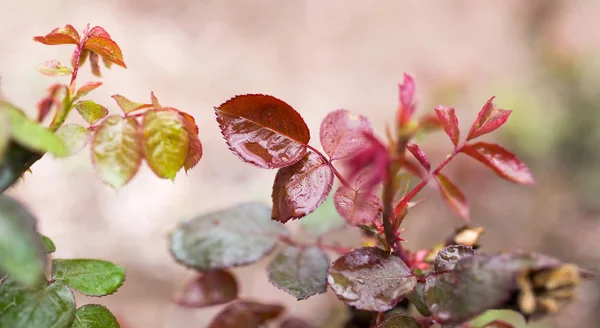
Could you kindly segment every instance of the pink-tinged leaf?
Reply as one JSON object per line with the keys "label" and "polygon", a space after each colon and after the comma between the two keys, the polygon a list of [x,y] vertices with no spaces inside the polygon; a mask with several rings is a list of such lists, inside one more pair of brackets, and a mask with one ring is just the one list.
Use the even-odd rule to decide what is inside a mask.
{"label": "pink-tinged leaf", "polygon": [[145,113],[142,128],[142,137],[144,149],[144,155],[148,164],[158,177],[174,180],[177,173],[184,165],[188,151],[189,139],[184,124],[184,118],[178,111],[166,109],[164,110],[152,110]]}
{"label": "pink-tinged leaf", "polygon": [[400,126],[405,126],[410,120],[414,114],[415,106],[413,103],[415,88],[414,79],[409,75],[405,73],[403,83],[399,85],[400,110],[399,111],[399,122]]}
{"label": "pink-tinged leaf", "polygon": [[291,219],[297,219],[305,216],[315,210],[325,199],[331,190],[333,182],[333,172],[330,166],[318,155],[310,151],[298,162],[290,166],[279,169],[276,175],[272,195],[273,202],[272,215],[273,219],[284,223]]}
{"label": "pink-tinged leaf", "polygon": [[75,101],[85,96],[90,92],[101,86],[103,83],[99,81],[95,81],[97,82],[89,82],[85,84],[78,89],[74,98],[74,102]]}
{"label": "pink-tinged leaf", "polygon": [[108,110],[103,105],[98,104],[91,100],[84,100],[86,101],[81,101],[75,104],[76,109],[85,121],[92,125],[99,121],[101,119],[108,115]]}
{"label": "pink-tinged leaf", "polygon": [[256,94],[251,94],[233,97],[215,109],[218,122],[222,133],[231,151],[235,153],[241,160],[263,168],[280,168],[292,165],[304,157],[306,150],[306,146],[310,139],[309,130],[301,116],[288,104],[272,96]]}
{"label": "pink-tinged leaf", "polygon": [[238,292],[237,282],[234,276],[226,270],[218,270],[207,272],[187,282],[183,288],[175,293],[172,298],[173,302],[181,306],[195,308],[207,307],[227,303],[237,298]]}
{"label": "pink-tinged leaf", "polygon": [[232,303],[225,307],[211,322],[208,328],[258,328],[263,327],[266,322],[274,319],[281,315],[284,310],[284,307],[274,304],[263,304],[251,301],[244,301],[246,300]]}
{"label": "pink-tinged leaf", "polygon": [[143,157],[140,129],[139,125],[134,118],[124,118],[114,115],[108,117],[100,124],[92,138],[92,161],[97,172],[103,181],[116,189],[120,188],[133,178],[137,172]]}
{"label": "pink-tinged leaf", "polygon": [[72,44],[79,44],[80,37],[78,32],[76,30],[72,25],[67,25],[62,28],[57,28],[53,30],[48,34],[44,36],[37,36],[32,39],[43,44],[49,45]]}
{"label": "pink-tinged leaf", "polygon": [[527,165],[509,151],[496,144],[479,142],[470,145],[466,145],[461,151],[494,170],[500,177],[513,182],[523,184],[534,184],[535,182],[533,177]]}
{"label": "pink-tinged leaf", "polygon": [[418,122],[419,130],[420,133],[434,131],[438,129],[443,128],[443,126],[438,117],[436,113],[430,113],[420,118]]}
{"label": "pink-tinged leaf", "polygon": [[454,145],[457,146],[459,141],[460,135],[458,124],[458,120],[456,116],[454,108],[450,108],[445,106],[439,106],[435,107],[435,111],[446,133],[450,138]]}
{"label": "pink-tinged leaf", "polygon": [[102,36],[92,36],[87,39],[83,45],[84,49],[87,49],[96,53],[105,59],[121,67],[126,68],[123,58],[122,52],[120,48],[112,39]]}
{"label": "pink-tinged leaf", "polygon": [[416,162],[415,161],[408,158],[404,158],[399,161],[400,164],[402,168],[408,172],[409,172],[415,176],[423,178],[427,176],[427,172],[423,169],[421,165]]}
{"label": "pink-tinged leaf", "polygon": [[494,97],[491,97],[485,104],[479,113],[477,119],[473,124],[468,135],[467,140],[470,140],[482,135],[489,133],[497,129],[504,124],[505,124],[509,117],[512,112],[512,110],[499,109],[493,102]]}
{"label": "pink-tinged leaf", "polygon": [[100,56],[95,52],[90,51],[90,55],[89,55],[92,74],[97,77],[101,77],[101,72],[99,63],[100,59]]}
{"label": "pink-tinged leaf", "polygon": [[91,28],[89,32],[88,31],[88,36],[98,36],[107,38],[111,38],[110,34],[103,28],[99,26],[94,26],[96,27]]}
{"label": "pink-tinged leaf", "polygon": [[417,144],[413,143],[408,143],[407,148],[410,152],[417,160],[427,171],[428,173],[431,169],[431,166],[429,161],[425,153]]}
{"label": "pink-tinged leaf", "polygon": [[73,155],[77,153],[83,149],[90,139],[90,130],[86,127],[75,124],[67,124],[62,126],[57,130],[56,135],[60,137],[64,142],[67,149],[67,153],[65,157]]}
{"label": "pink-tinged leaf", "polygon": [[381,200],[373,194],[361,192],[346,186],[340,186],[334,194],[334,203],[337,211],[349,224],[354,226],[362,224],[367,224],[374,221],[376,219],[381,215],[382,205]]}
{"label": "pink-tinged leaf", "polygon": [[363,189],[365,193],[371,193],[377,184],[384,180],[388,173],[390,164],[390,159],[388,149],[381,141],[371,134],[365,134],[369,142],[368,146],[364,148],[353,156],[347,162],[349,169],[348,179],[352,180],[360,174],[363,175],[362,181],[364,181],[362,189]]}
{"label": "pink-tinged leaf", "polygon": [[361,115],[355,115],[344,109],[331,112],[325,117],[321,124],[320,131],[320,141],[325,152],[330,156],[331,160],[335,160],[351,156],[368,145],[369,141],[364,134],[367,133],[372,134],[371,124],[367,118]]}
{"label": "pink-tinged leaf", "polygon": [[118,105],[125,114],[127,114],[133,111],[141,109],[153,107],[152,106],[151,104],[145,104],[137,102],[132,101],[121,95],[117,94],[111,96],[116,101]]}
{"label": "pink-tinged leaf", "polygon": [[154,93],[155,92],[151,92],[151,102],[154,108],[156,109],[160,109],[161,107],[161,106],[157,98]]}
{"label": "pink-tinged leaf", "polygon": [[56,60],[49,60],[35,67],[37,71],[45,75],[50,76],[59,76],[68,75],[72,73],[71,68],[66,66],[62,64]]}
{"label": "pink-tinged leaf", "polygon": [[57,98],[58,92],[63,88],[65,88],[65,86],[61,84],[53,84],[48,89],[48,96],[44,98],[37,104],[38,112],[38,119],[37,117],[38,122],[42,122],[54,106],[60,106],[60,102]]}
{"label": "pink-tinged leaf", "polygon": [[198,135],[199,130],[194,118],[190,115],[184,112],[180,112],[184,119],[184,127],[188,135],[188,150],[186,158],[184,164],[184,168],[186,172],[193,168],[197,164],[201,158],[203,153],[202,145]]}
{"label": "pink-tinged leaf", "polygon": [[447,177],[440,173],[435,176],[438,188],[443,198],[449,207],[456,213],[464,219],[468,221],[470,212],[468,204],[466,199],[464,195],[456,185],[450,181]]}

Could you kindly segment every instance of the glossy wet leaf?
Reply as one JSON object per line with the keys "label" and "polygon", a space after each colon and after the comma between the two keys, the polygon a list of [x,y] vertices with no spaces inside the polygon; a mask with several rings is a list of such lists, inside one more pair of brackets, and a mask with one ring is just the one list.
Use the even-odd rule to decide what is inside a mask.
{"label": "glossy wet leaf", "polygon": [[32,214],[19,202],[5,195],[0,195],[0,271],[11,276],[15,280],[28,286],[33,286],[43,280],[46,266],[46,256],[40,235],[36,231],[36,221]]}
{"label": "glossy wet leaf", "polygon": [[49,285],[45,283],[38,287],[30,288],[26,288],[11,279],[5,279],[0,285],[0,327],[16,327],[39,328],[53,327],[54,328],[69,328],[74,320],[75,310],[75,301],[72,293],[67,286],[59,282],[55,282]]}
{"label": "glossy wet leaf", "polygon": [[184,126],[184,118],[179,112],[172,110],[153,110],[145,113],[142,128],[142,135],[145,159],[151,168],[158,177],[174,180],[177,173],[183,166],[186,160],[189,145],[188,134]]}
{"label": "glossy wet leaf", "polygon": [[55,259],[53,262],[53,269],[52,276],[54,280],[62,282],[81,293],[90,296],[102,296],[112,294],[122,285],[125,277],[125,269],[122,267],[107,261],[91,259]]}
{"label": "glossy wet leaf", "polygon": [[67,25],[61,28],[56,28],[46,35],[44,36],[37,36],[33,38],[35,42],[36,41],[48,45],[73,44],[78,45],[80,38],[79,34],[75,28],[71,25]]}
{"label": "glossy wet leaf", "polygon": [[335,160],[345,158],[354,154],[358,151],[364,148],[369,144],[369,140],[365,139],[364,133],[372,134],[372,129],[371,124],[367,118],[361,115],[355,115],[346,110],[342,109],[331,112],[323,119],[320,129],[320,142],[326,154],[330,156],[331,160]]}
{"label": "glossy wet leaf", "polygon": [[12,139],[23,146],[31,150],[43,152],[49,152],[58,157],[64,156],[67,154],[67,150],[63,141],[50,130],[36,122],[29,119],[23,112],[16,108],[9,105],[5,105],[5,109],[10,121]]}
{"label": "glossy wet leaf", "polygon": [[421,328],[421,325],[412,317],[408,316],[398,313],[393,313],[385,316],[382,322],[378,324],[376,328]]}
{"label": "glossy wet leaf", "polygon": [[330,166],[318,155],[310,151],[298,162],[290,166],[278,170],[273,187],[272,196],[273,203],[272,216],[273,219],[284,223],[291,219],[296,219],[301,218],[312,212],[323,202],[330,192],[332,187],[334,174]]}
{"label": "glossy wet leaf", "polygon": [[359,191],[349,187],[344,186],[340,186],[336,191],[334,195],[334,201],[337,212],[347,221],[347,223],[354,226],[362,224],[367,224],[380,217],[382,206],[381,200],[376,196],[372,194]]}
{"label": "glossy wet leaf", "polygon": [[50,60],[35,66],[36,70],[41,73],[48,76],[59,76],[68,75],[72,73],[71,68],[67,66],[63,65],[63,64],[56,60]]}
{"label": "glossy wet leaf", "polygon": [[238,288],[236,279],[231,273],[222,270],[207,272],[187,282],[183,288],[175,293],[172,299],[175,304],[186,307],[199,308],[212,306],[227,303],[236,299],[238,294]]}
{"label": "glossy wet leaf", "polygon": [[470,210],[466,199],[464,195],[457,186],[444,175],[438,172],[435,177],[440,192],[447,205],[456,213],[464,219],[469,221]]}
{"label": "glossy wet leaf", "polygon": [[188,135],[188,149],[186,158],[184,164],[184,168],[186,172],[194,167],[198,163],[202,156],[203,150],[201,142],[198,136],[199,130],[194,118],[190,115],[186,113],[180,112],[184,119],[184,128]]}
{"label": "glossy wet leaf", "polygon": [[473,318],[489,309],[504,309],[514,302],[514,297],[518,290],[517,277],[520,273],[530,270],[537,270],[548,267],[555,267],[561,264],[558,260],[542,255],[519,252],[501,254],[483,254],[462,258],[452,271],[429,276],[426,281],[425,292],[425,300],[436,321],[443,324],[460,323]]}
{"label": "glossy wet leaf", "polygon": [[331,266],[328,277],[328,284],[341,301],[360,310],[383,312],[392,309],[400,300],[413,291],[417,283],[416,278],[401,259],[388,253],[381,249],[373,247],[367,247],[354,250],[337,259]]}
{"label": "glossy wet leaf", "polygon": [[67,151],[67,156],[73,155],[77,153],[83,149],[86,145],[90,139],[90,132],[88,128],[80,125],[74,124],[67,124],[62,126],[57,130],[56,135],[62,139],[66,147]]}
{"label": "glossy wet leaf", "polygon": [[263,168],[282,168],[293,164],[302,159],[306,151],[306,145],[310,139],[309,130],[301,116],[288,104],[272,96],[255,94],[235,96],[215,109],[218,123],[222,133],[231,151],[244,161]]}
{"label": "glossy wet leaf", "polygon": [[105,306],[96,304],[88,304],[77,309],[75,315],[75,319],[71,328],[119,328],[120,326],[117,320],[113,314]]}
{"label": "glossy wet leaf", "polygon": [[468,135],[467,140],[470,140],[482,135],[489,133],[497,129],[501,126],[506,123],[512,110],[499,109],[493,102],[494,97],[491,97],[486,103],[480,111],[476,120],[473,124]]}
{"label": "glossy wet leaf", "polygon": [[435,111],[439,120],[444,128],[445,132],[450,138],[454,145],[457,146],[460,138],[460,133],[458,124],[458,120],[455,113],[455,109],[444,106],[436,106]]}
{"label": "glossy wet leaf", "polygon": [[535,182],[531,173],[526,164],[509,151],[496,144],[493,144],[482,142],[466,145],[461,151],[492,169],[501,177],[509,181],[522,184],[534,184]]}
{"label": "glossy wet leaf", "polygon": [[86,83],[79,88],[76,93],[74,100],[75,101],[85,96],[90,92],[101,86],[103,83],[99,81],[94,81],[96,82],[90,82]]}
{"label": "glossy wet leaf", "polygon": [[431,170],[431,166],[427,156],[425,153],[417,144],[413,143],[408,143],[407,148],[409,151],[425,169],[428,173]]}
{"label": "glossy wet leaf", "polygon": [[313,212],[301,219],[301,224],[303,229],[315,236],[319,236],[333,230],[340,229],[346,225],[345,221],[337,212],[333,199],[333,194],[330,194],[322,204]]}
{"label": "glossy wet leaf", "polygon": [[241,204],[225,209],[202,215],[179,223],[175,230],[170,233],[170,250],[175,259],[185,265],[200,271],[207,271],[249,264],[257,261],[267,254],[271,252],[281,236],[287,236],[288,232],[282,224],[271,220],[270,213],[270,208],[263,204],[251,202]]}
{"label": "glossy wet leaf", "polygon": [[313,328],[313,326],[302,320],[297,318],[291,317],[292,318],[288,318],[279,325],[279,328]]}
{"label": "glossy wet leaf", "polygon": [[98,104],[91,100],[84,100],[86,101],[81,101],[75,104],[75,107],[84,120],[91,124],[95,123],[106,116],[108,112],[107,108],[99,104]]}
{"label": "glossy wet leaf", "polygon": [[123,118],[119,116],[113,115],[106,118],[99,126],[92,138],[92,160],[97,173],[104,182],[116,189],[120,188],[133,178],[137,172],[142,160],[143,153],[141,140],[139,131],[140,127],[134,118]]}
{"label": "glossy wet leaf", "polygon": [[272,304],[264,304],[251,301],[237,301],[227,306],[213,319],[208,328],[259,328],[265,323],[278,317],[284,310],[283,306]]}
{"label": "glossy wet leaf", "polygon": [[473,248],[469,246],[459,245],[450,245],[439,251],[435,259],[434,263],[434,267],[436,272],[442,272],[449,271],[453,270],[457,262],[462,259],[468,257],[478,254]]}
{"label": "glossy wet leaf", "polygon": [[121,95],[117,94],[111,96],[117,103],[118,105],[125,114],[132,112],[132,111],[144,108],[148,108],[152,106],[152,105],[132,101],[125,97]]}
{"label": "glossy wet leaf", "polygon": [[41,239],[45,250],[47,254],[50,254],[55,252],[56,250],[55,244],[54,243],[49,237],[42,235],[41,234]]}
{"label": "glossy wet leaf", "polygon": [[120,48],[113,40],[108,37],[104,36],[91,36],[84,43],[83,47],[98,54],[106,60],[124,68],[126,68],[123,58],[122,52]]}
{"label": "glossy wet leaf", "polygon": [[267,269],[269,280],[272,284],[300,300],[306,299],[313,295],[323,293],[327,290],[326,282],[328,271],[330,264],[328,256],[319,248],[315,246],[305,247],[297,247],[291,246],[284,249],[281,253],[277,255],[269,265]]}

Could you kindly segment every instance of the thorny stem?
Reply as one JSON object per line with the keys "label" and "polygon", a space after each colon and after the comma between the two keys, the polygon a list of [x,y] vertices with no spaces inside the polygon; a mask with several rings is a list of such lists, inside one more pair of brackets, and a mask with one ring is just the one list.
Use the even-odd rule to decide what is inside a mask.
{"label": "thorny stem", "polygon": [[313,152],[322,158],[325,162],[332,170],[334,174],[338,179],[343,186],[349,187],[349,185],[347,182],[339,172],[333,165],[330,159],[329,159],[323,154],[319,151],[313,147],[307,144],[306,147]]}
{"label": "thorny stem", "polygon": [[323,250],[328,250],[333,251],[341,255],[343,255],[351,251],[350,249],[340,246],[323,244],[319,238],[314,244],[308,243],[304,243],[294,240],[289,237],[285,236],[280,236],[280,241],[286,244],[291,246],[302,247],[309,247],[314,245]]}

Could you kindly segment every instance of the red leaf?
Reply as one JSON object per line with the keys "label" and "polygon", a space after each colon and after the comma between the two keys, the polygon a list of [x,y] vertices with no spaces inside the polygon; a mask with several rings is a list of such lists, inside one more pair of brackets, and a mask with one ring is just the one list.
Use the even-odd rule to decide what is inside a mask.
{"label": "red leaf", "polygon": [[469,209],[466,198],[457,186],[450,181],[447,177],[440,173],[435,176],[438,184],[439,190],[443,198],[451,209],[459,215],[464,219],[468,221],[469,219]]}
{"label": "red leaf", "polygon": [[479,161],[494,170],[500,177],[513,182],[523,184],[534,184],[535,182],[528,166],[513,154],[500,146],[495,144],[480,142],[474,144],[466,145],[461,151]]}
{"label": "red leaf", "polygon": [[241,160],[263,168],[279,168],[291,165],[303,158],[306,152],[306,146],[310,138],[310,132],[301,116],[288,104],[272,96],[256,94],[249,94],[232,98],[215,109],[220,129],[231,151],[235,153]]}
{"label": "red leaf", "polygon": [[460,138],[460,133],[458,125],[458,121],[456,116],[454,108],[450,108],[445,106],[439,106],[435,107],[435,110],[439,120],[443,126],[446,133],[450,138],[454,145],[457,146]]}
{"label": "red leaf", "polygon": [[382,204],[380,199],[376,196],[369,193],[361,192],[349,187],[342,186],[337,189],[334,195],[334,202],[337,212],[351,225],[367,224],[377,219],[381,215]]}
{"label": "red leaf", "polygon": [[323,158],[313,152],[309,152],[298,162],[290,166],[279,169],[276,175],[272,195],[273,202],[272,217],[273,219],[284,223],[291,219],[297,219],[303,217],[316,209],[325,199],[331,190],[333,182],[333,171]]}
{"label": "red leaf", "polygon": [[431,170],[431,166],[429,161],[424,151],[422,151],[418,145],[414,143],[408,143],[407,148],[411,153],[427,171],[428,172]]}
{"label": "red leaf", "polygon": [[414,114],[415,106],[413,103],[413,101],[415,90],[414,79],[409,75],[405,73],[403,83],[399,85],[400,102],[401,106],[399,112],[399,122],[400,126],[405,126],[410,120]]}
{"label": "red leaf", "polygon": [[37,118],[38,122],[42,122],[51,110],[54,105],[59,106],[60,104],[59,100],[56,98],[58,93],[64,86],[60,84],[53,84],[48,89],[48,96],[39,101],[37,105],[38,111],[38,116]]}
{"label": "red leaf", "polygon": [[62,28],[57,28],[53,30],[48,34],[44,36],[37,36],[32,39],[43,44],[49,45],[72,44],[79,44],[80,37],[78,33],[75,28],[71,25],[67,25]]}
{"label": "red leaf", "polygon": [[237,298],[238,290],[236,279],[229,272],[222,270],[216,271],[209,271],[187,282],[183,289],[175,293],[173,297],[173,302],[181,306],[188,307],[199,308],[212,306],[227,303]]}
{"label": "red leaf", "polygon": [[203,152],[202,145],[198,135],[199,130],[194,118],[194,117],[184,112],[178,111],[183,116],[184,120],[184,127],[188,135],[189,140],[188,145],[188,151],[187,156],[184,163],[184,168],[186,172],[194,167],[198,163],[202,156]]}
{"label": "red leaf", "polygon": [[499,109],[493,102],[494,96],[488,100],[479,113],[476,120],[473,124],[468,135],[467,140],[470,140],[482,135],[489,133],[497,129],[501,126],[508,120],[509,116],[512,112],[512,110],[507,110]]}
{"label": "red leaf", "polygon": [[208,327],[211,328],[259,328],[266,322],[277,318],[284,310],[283,306],[272,304],[265,304],[249,301],[238,301],[227,306],[214,318]]}
{"label": "red leaf", "polygon": [[103,28],[99,26],[95,26],[88,32],[88,36],[99,36],[107,38],[111,38],[110,34]]}
{"label": "red leaf", "polygon": [[430,113],[420,118],[418,123],[419,127],[419,132],[427,132],[436,130],[440,128],[443,128],[443,125],[440,121],[436,113]]}
{"label": "red leaf", "polygon": [[354,154],[361,149],[368,145],[369,141],[364,137],[364,133],[372,133],[371,125],[368,119],[361,115],[354,115],[346,110],[342,109],[331,112],[325,117],[321,124],[320,131],[320,141],[324,150],[330,157],[333,160],[344,158]]}
{"label": "red leaf", "polygon": [[370,142],[368,146],[349,159],[347,163],[349,167],[349,175],[348,179],[352,180],[360,174],[366,174],[363,179],[364,183],[363,188],[365,193],[370,193],[377,184],[384,180],[388,173],[390,162],[389,153],[387,148],[384,144],[371,134],[364,134]]}
{"label": "red leaf", "polygon": [[124,68],[127,68],[123,60],[123,56],[120,48],[112,39],[102,36],[92,36],[87,39],[83,45],[84,49],[88,49],[96,53],[104,58],[104,59]]}
{"label": "red leaf", "polygon": [[312,326],[300,319],[291,317],[287,319],[283,322],[280,324],[279,328],[312,328]]}
{"label": "red leaf", "polygon": [[74,98],[74,102],[75,101],[82,97],[86,95],[90,92],[94,90],[103,84],[102,82],[98,81],[96,82],[89,82],[85,84],[78,89]]}

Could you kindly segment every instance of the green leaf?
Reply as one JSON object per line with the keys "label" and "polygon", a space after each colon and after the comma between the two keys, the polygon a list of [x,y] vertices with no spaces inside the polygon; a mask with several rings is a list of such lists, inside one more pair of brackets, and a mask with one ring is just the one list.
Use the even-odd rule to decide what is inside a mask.
{"label": "green leaf", "polygon": [[285,248],[271,263],[267,269],[270,282],[277,287],[294,296],[299,300],[303,300],[313,295],[326,292],[327,288],[326,282],[328,270],[330,265],[329,259],[325,253],[319,248],[315,246],[307,247],[292,247]]}
{"label": "green leaf", "polygon": [[77,309],[75,315],[75,319],[71,328],[119,328],[120,326],[117,320],[113,314],[104,306],[96,304],[88,304]]}
{"label": "green leaf", "polygon": [[9,278],[3,281],[0,287],[0,327],[47,328],[47,327],[58,328],[66,328],[70,327],[74,319],[75,311],[75,301],[72,293],[67,286],[59,282],[55,282],[48,285],[47,283],[38,287],[30,289],[26,288]]}
{"label": "green leaf", "polygon": [[181,114],[173,110],[153,110],[145,113],[142,128],[144,151],[145,158],[148,164],[158,177],[165,178],[173,180],[178,172],[183,166],[187,157],[188,147],[188,134],[184,126],[184,119]]}
{"label": "green leaf", "polygon": [[92,160],[95,168],[101,179],[114,188],[117,189],[123,186],[135,176],[142,161],[143,155],[138,122],[133,118],[124,118],[114,115],[106,118],[97,129],[92,139]]}
{"label": "green leaf", "polygon": [[407,316],[399,313],[392,313],[385,316],[383,320],[376,328],[421,328],[421,325],[412,317]]}
{"label": "green leaf", "polygon": [[5,108],[10,120],[12,139],[18,143],[32,150],[44,152],[49,152],[58,157],[66,156],[67,152],[67,149],[63,141],[50,130],[44,127],[36,122],[31,120],[20,110],[10,105],[4,104]]}
{"label": "green leaf", "polygon": [[302,228],[315,236],[319,236],[333,230],[340,229],[346,225],[346,221],[338,214],[333,201],[334,194],[332,192],[322,204],[313,212],[301,219]]}
{"label": "green leaf", "polygon": [[0,166],[3,162],[3,160],[9,146],[11,131],[10,126],[10,122],[6,112],[0,108]]}
{"label": "green leaf", "polygon": [[59,76],[68,75],[72,73],[71,68],[66,66],[62,64],[56,60],[50,60],[36,66],[36,70],[41,73],[48,76]]}
{"label": "green leaf", "polygon": [[5,195],[0,195],[0,270],[10,276],[15,280],[27,286],[35,286],[44,279],[44,275],[46,264],[46,257],[40,236],[36,231],[36,221],[32,214],[21,204],[15,200]]}
{"label": "green leaf", "polygon": [[257,261],[271,251],[282,236],[287,236],[288,232],[283,224],[271,220],[271,212],[269,207],[261,203],[250,202],[199,216],[179,223],[175,230],[170,233],[170,249],[175,259],[185,265],[201,271],[208,271],[253,263]]}
{"label": "green leaf", "polygon": [[90,133],[89,129],[83,126],[75,124],[67,124],[62,126],[57,130],[56,135],[60,137],[63,141],[67,149],[67,156],[73,155],[77,153],[83,149],[90,139]]}
{"label": "green leaf", "polygon": [[152,107],[152,105],[148,104],[138,103],[140,102],[134,102],[121,95],[116,94],[111,97],[116,101],[118,105],[125,114],[126,114],[135,110],[139,109]]}
{"label": "green leaf", "polygon": [[411,271],[401,259],[379,248],[371,247],[366,247],[351,251],[333,262],[329,270],[328,283],[339,299],[349,305],[361,310],[384,312],[393,308],[397,303],[414,290],[417,280]]}
{"label": "green leaf", "polygon": [[44,235],[41,235],[42,242],[46,251],[47,254],[55,253],[56,249],[54,242],[48,237]]}
{"label": "green leaf", "polygon": [[106,116],[108,112],[107,108],[99,104],[98,104],[91,100],[86,100],[84,101],[80,101],[76,103],[75,107],[84,120],[91,124],[95,123]]}
{"label": "green leaf", "polygon": [[123,283],[125,276],[125,268],[106,261],[91,259],[55,259],[53,262],[53,271],[52,276],[54,280],[62,282],[81,293],[90,296],[104,296],[114,293]]}

